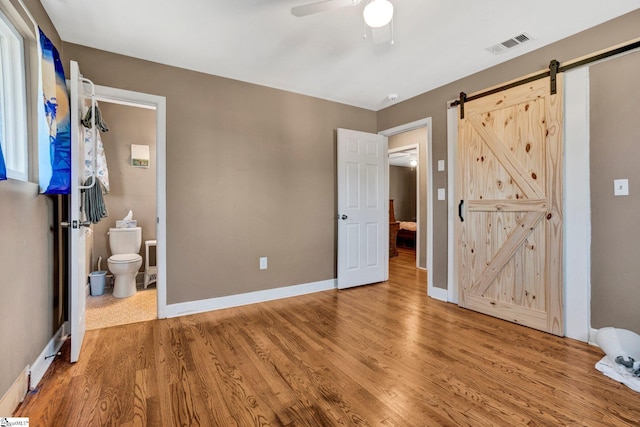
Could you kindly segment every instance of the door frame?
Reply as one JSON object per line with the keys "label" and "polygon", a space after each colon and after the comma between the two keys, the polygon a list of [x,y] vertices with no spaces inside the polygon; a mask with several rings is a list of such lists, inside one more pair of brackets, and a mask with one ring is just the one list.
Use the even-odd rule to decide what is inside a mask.
{"label": "door frame", "polygon": [[[427,295],[433,298],[446,301],[447,297],[446,289],[435,287],[433,281],[433,196],[433,178],[432,155],[433,151],[432,144],[432,117],[428,117],[378,132],[380,134],[387,137],[424,127],[427,129],[427,155],[426,170],[427,174],[426,191],[427,197],[426,204],[427,222],[426,226],[427,230],[426,255],[427,283]],[[387,186],[387,200],[388,198],[388,184]],[[418,234],[416,240],[420,240]]]}
{"label": "door frame", "polygon": [[[418,160],[418,164],[416,167],[416,222],[417,226],[416,235],[416,268],[425,269],[419,266],[419,261],[422,250],[419,237],[422,229],[421,227],[420,216],[421,211],[420,206],[421,201],[419,184],[420,184],[419,176],[420,170],[420,164]],[[406,151],[412,149],[416,149],[418,154],[418,159],[420,159],[420,144],[410,144],[392,149],[388,149],[388,154]],[[387,173],[387,175],[390,181],[390,169]],[[389,170],[391,165],[387,163],[387,167]],[[389,182],[386,187],[389,188]]]}
{"label": "door frame", "polygon": [[166,271],[166,191],[166,97],[104,86],[95,85],[96,100],[106,102],[134,107],[156,110],[156,217],[156,239],[158,243],[156,247],[156,256],[158,269],[156,286],[157,292],[157,310],[158,318],[162,319],[167,317],[167,307],[166,298],[167,294]]}
{"label": "door frame", "polygon": [[455,265],[455,187],[458,129],[458,111],[457,106],[452,106],[454,100],[447,102],[447,146],[448,168],[447,179],[448,185],[447,189],[448,197],[447,233],[448,237],[447,264],[448,277],[447,290],[447,301],[458,305],[459,300],[457,271]]}

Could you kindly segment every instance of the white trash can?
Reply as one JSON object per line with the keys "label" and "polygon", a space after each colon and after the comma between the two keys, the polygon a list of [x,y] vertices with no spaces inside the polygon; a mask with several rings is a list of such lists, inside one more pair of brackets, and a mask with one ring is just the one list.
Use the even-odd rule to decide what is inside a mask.
{"label": "white trash can", "polygon": [[94,271],[89,274],[91,296],[98,296],[103,294],[105,289],[106,275],[107,271]]}

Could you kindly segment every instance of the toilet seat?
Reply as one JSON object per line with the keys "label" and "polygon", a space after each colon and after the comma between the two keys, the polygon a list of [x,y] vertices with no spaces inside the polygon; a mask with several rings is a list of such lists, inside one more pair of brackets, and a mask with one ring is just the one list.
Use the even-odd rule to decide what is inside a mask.
{"label": "toilet seat", "polygon": [[135,254],[119,254],[115,255],[110,256],[107,261],[116,264],[124,264],[133,263],[138,261],[142,261],[142,259],[141,255]]}

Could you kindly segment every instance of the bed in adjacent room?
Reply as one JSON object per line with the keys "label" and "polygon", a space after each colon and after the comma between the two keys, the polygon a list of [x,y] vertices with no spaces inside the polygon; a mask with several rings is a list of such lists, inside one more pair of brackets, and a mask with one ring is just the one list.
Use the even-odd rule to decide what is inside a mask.
{"label": "bed in adjacent room", "polygon": [[399,228],[397,236],[397,246],[407,248],[416,248],[416,240],[417,222],[401,221],[400,222]]}

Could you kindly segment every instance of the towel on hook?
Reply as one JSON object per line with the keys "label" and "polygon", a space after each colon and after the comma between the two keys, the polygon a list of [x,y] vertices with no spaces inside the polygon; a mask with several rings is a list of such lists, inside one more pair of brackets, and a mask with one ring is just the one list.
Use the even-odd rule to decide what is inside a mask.
{"label": "towel on hook", "polygon": [[[84,202],[83,207],[87,220],[94,224],[98,223],[102,219],[108,217],[108,212],[104,201],[101,181],[96,178],[95,183],[92,187],[83,190],[84,194]],[[93,179],[90,178],[85,181],[85,186],[89,185]]]}
{"label": "towel on hook", "polygon": [[85,179],[88,179],[95,174],[102,184],[105,194],[108,194],[110,190],[109,177],[106,157],[103,144],[101,138],[100,133],[96,131],[96,141],[95,145],[96,149],[96,169],[94,172],[93,161],[93,153],[94,143],[92,138],[93,134],[90,129],[83,129],[84,147]]}
{"label": "towel on hook", "polygon": [[[100,110],[96,103],[95,110],[95,124],[98,129],[103,132],[108,132],[109,129],[106,123],[103,119]],[[85,116],[81,121],[84,127],[91,129],[92,125],[92,108],[89,108]]]}

